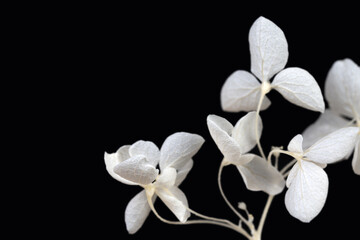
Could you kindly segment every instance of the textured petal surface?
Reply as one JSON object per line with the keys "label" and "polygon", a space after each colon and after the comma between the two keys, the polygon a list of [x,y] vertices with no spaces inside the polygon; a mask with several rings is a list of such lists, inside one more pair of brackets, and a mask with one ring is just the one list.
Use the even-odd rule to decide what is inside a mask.
{"label": "textured petal surface", "polygon": [[114,167],[114,172],[120,176],[121,177],[129,181],[139,184],[146,185],[152,183],[156,178],[158,174],[158,170],[151,164],[149,162],[145,157],[141,155],[137,155],[137,156],[132,157],[129,159],[118,164]]}
{"label": "textured petal surface", "polygon": [[[128,204],[125,211],[125,220],[127,231],[131,234],[133,234],[137,232],[141,227],[145,221],[149,214],[151,210],[149,205],[147,201],[147,198],[145,190],[143,190],[135,196]],[[155,198],[156,200],[155,194],[152,199],[152,200],[154,204]]]}
{"label": "textured petal surface", "polygon": [[353,156],[352,165],[354,172],[358,175],[360,175],[360,135],[358,136],[357,145],[356,144],[354,154]]}
{"label": "textured petal surface", "polygon": [[284,34],[282,30],[276,25],[271,21],[263,17],[259,17],[253,24],[250,29],[249,36],[249,40],[251,59],[251,72],[262,81],[267,81],[278,72],[284,68],[287,62],[288,58],[288,45]]}
{"label": "textured petal surface", "polygon": [[299,134],[295,136],[290,142],[287,148],[290,151],[296,153],[303,153],[302,142],[303,144],[303,139],[302,135]]}
{"label": "textured petal surface", "polygon": [[[245,111],[247,112],[256,110],[258,105],[261,93],[261,85],[257,79],[253,75],[246,71],[241,71],[239,70],[230,75],[224,84],[221,90],[221,106],[224,111],[232,112],[236,112]],[[264,100],[261,107],[261,110],[264,110],[269,107],[271,103],[267,97],[265,96]]]}
{"label": "textured petal surface", "polygon": [[240,165],[236,165],[244,181],[246,186],[249,190],[256,191],[263,191],[271,195],[275,195],[281,193],[285,186],[285,181],[283,177],[279,171],[271,165],[264,159],[256,155],[250,154],[245,154],[254,157],[251,161],[246,164]]}
{"label": "textured petal surface", "polygon": [[198,152],[205,140],[200,136],[196,134],[189,133],[183,132],[179,132],[171,135],[165,140],[161,148],[160,153],[161,151],[160,160],[160,169],[162,170],[168,167],[172,167],[176,169],[179,169],[186,165],[189,160]]}
{"label": "textured petal surface", "polygon": [[231,137],[230,126],[231,124],[225,119],[221,117],[214,115],[209,115],[207,118],[207,123],[209,130],[210,134],[212,137],[217,146],[224,156],[226,160],[226,161],[231,162],[233,163],[238,161],[241,156],[241,150],[239,144]]}
{"label": "textured petal surface", "polygon": [[327,76],[325,84],[325,96],[329,104],[330,108],[338,113],[346,116],[351,118],[355,117],[354,110],[359,117],[360,115],[360,69],[351,59],[345,59],[336,61],[332,66]]}
{"label": "textured petal surface", "polygon": [[271,85],[276,90],[286,99],[290,102],[301,107],[311,110],[315,111],[324,112],[325,108],[325,105],[321,91],[321,90],[316,81],[311,74],[304,70],[300,68],[287,68],[275,76],[274,80]]}
{"label": "textured petal surface", "polygon": [[161,186],[159,185],[168,186],[172,186],[176,183],[175,182],[177,176],[177,172],[176,169],[171,167],[168,167],[164,169],[158,177],[155,184],[157,185],[155,186]]}
{"label": "textured petal surface", "polygon": [[142,155],[146,157],[149,163],[155,167],[158,163],[160,158],[160,152],[158,148],[153,142],[140,140],[133,144],[131,146],[129,150],[130,156]]}
{"label": "textured petal surface", "polygon": [[301,161],[301,163],[297,162],[291,170],[287,180],[287,185],[289,188],[285,196],[285,204],[287,209],[292,216],[298,219],[303,222],[309,222],[320,213],[325,203],[327,197],[328,189],[328,179],[327,175],[323,169],[315,164],[311,162]]}
{"label": "textured petal surface", "polygon": [[125,161],[126,159],[130,158],[129,151],[130,145],[126,145],[121,147],[117,150],[117,152],[110,154],[105,152],[104,157],[106,168],[106,169],[111,176],[115,179],[125,184],[132,185],[136,185],[136,183],[129,181],[121,177],[117,174],[114,171],[114,167],[121,162]]}
{"label": "textured petal surface", "polygon": [[315,122],[305,129],[305,130],[302,135],[303,135],[304,140],[303,144],[304,148],[308,148],[312,145],[318,140],[334,131],[347,126],[349,122],[334,112],[328,109],[326,109],[324,113],[320,115],[320,116]]}
{"label": "textured petal surface", "polygon": [[194,163],[192,159],[190,159],[182,168],[178,169],[177,176],[175,182],[175,186],[179,186],[184,180],[192,168]]}
{"label": "textured petal surface", "polygon": [[[235,126],[232,132],[232,136],[239,145],[242,154],[249,152],[256,144],[255,126],[256,114],[255,112],[250,112],[240,119]],[[258,130],[259,138],[261,137],[262,129],[263,127],[261,119],[259,115],[258,126]]]}
{"label": "textured petal surface", "polygon": [[327,135],[319,140],[315,143],[308,149],[304,152],[306,159],[322,164],[327,163],[325,164],[333,163],[337,161],[341,160],[351,152],[354,148],[359,130],[359,128],[355,127],[348,127],[346,128],[342,128]]}
{"label": "textured petal surface", "polygon": [[156,193],[159,197],[165,204],[174,214],[179,220],[180,221],[184,223],[189,218],[190,214],[191,213],[187,210],[188,208],[188,204],[187,199],[185,195],[178,187],[172,186],[173,187],[165,188],[156,188]]}

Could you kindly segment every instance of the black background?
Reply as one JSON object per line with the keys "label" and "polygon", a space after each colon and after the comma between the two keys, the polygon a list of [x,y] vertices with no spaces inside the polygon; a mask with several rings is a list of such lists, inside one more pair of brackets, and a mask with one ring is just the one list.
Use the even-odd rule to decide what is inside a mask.
{"label": "black background", "polygon": [[[350,5],[331,9],[325,8],[314,10],[312,4],[300,9],[297,4],[282,6],[228,6],[222,10],[218,6],[144,5],[139,3],[132,6],[118,5],[110,6],[100,5],[62,6],[60,13],[56,7],[38,19],[42,24],[37,30],[46,36],[37,42],[43,56],[41,69],[47,71],[38,75],[47,80],[37,104],[42,107],[41,128],[46,130],[43,138],[49,162],[54,162],[39,181],[44,197],[26,196],[38,204],[31,211],[31,216],[45,212],[36,228],[31,229],[38,235],[45,229],[49,229],[55,236],[74,237],[95,236],[99,239],[144,239],[148,237],[162,239],[173,237],[188,238],[196,235],[205,238],[218,234],[227,239],[245,239],[234,231],[211,225],[172,226],[162,223],[151,213],[142,228],[134,235],[129,235],[125,229],[124,212],[127,204],[141,188],[124,185],[111,178],[106,171],[103,158],[104,152],[115,152],[120,146],[141,140],[153,141],[159,148],[169,134],[181,131],[197,133],[207,140],[194,159],[194,166],[181,188],[187,197],[191,208],[206,215],[238,221],[222,199],[217,186],[217,172],[222,156],[208,133],[206,118],[208,114],[216,114],[224,117],[234,124],[245,113],[227,113],[222,111],[220,105],[220,90],[227,77],[236,70],[250,70],[250,58],[248,42],[248,32],[253,22],[260,16],[268,17],[284,31],[289,47],[289,59],[286,67],[300,67],[310,72],[318,82],[323,91],[326,74],[335,60],[350,58],[360,64],[359,49],[358,16],[350,11],[356,7]],[[263,233],[263,239],[311,239],[332,237],[337,234],[343,238],[352,238],[358,233],[356,217],[360,214],[358,193],[360,177],[355,175],[350,160],[326,167],[330,183],[328,199],[321,213],[309,224],[302,223],[288,214],[284,204],[284,192],[276,197],[270,209]],[[288,103],[280,94],[272,90],[268,95],[272,103],[269,109],[261,113],[264,128],[261,140],[265,153],[269,152],[271,146],[286,146],[293,136],[301,132],[318,117],[319,113],[309,111]],[[245,201],[257,224],[266,200],[265,193],[247,191],[240,176],[234,167],[226,167],[223,173],[224,191],[235,206],[240,201]],[[155,205],[161,215],[168,219],[176,220],[159,199]],[[288,161],[288,157],[281,157],[280,162]],[[45,104],[51,100],[51,108]],[[51,183],[51,188],[43,183]],[[45,23],[51,17],[51,23]]]}

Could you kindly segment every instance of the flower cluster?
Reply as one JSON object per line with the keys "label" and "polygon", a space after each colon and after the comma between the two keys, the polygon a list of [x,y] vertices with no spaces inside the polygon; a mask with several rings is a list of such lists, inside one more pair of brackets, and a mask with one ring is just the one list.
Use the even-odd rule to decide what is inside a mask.
{"label": "flower cluster", "polygon": [[[129,202],[125,212],[125,221],[128,232],[132,234],[138,231],[152,210],[164,222],[177,224],[194,223],[206,223],[215,224],[233,229],[249,239],[260,239],[262,229],[267,212],[274,195],[280,194],[287,187],[285,195],[285,206],[291,215],[303,222],[309,222],[318,215],[324,206],[327,196],[329,184],[328,177],[324,169],[327,165],[350,158],[353,152],[352,165],[355,174],[360,175],[360,67],[350,59],[336,61],[329,71],[325,86],[325,96],[330,108],[325,110],[325,103],[321,90],[313,76],[305,70],[297,67],[285,68],[288,58],[288,45],[283,31],[267,18],[260,17],[251,26],[249,34],[249,42],[251,58],[251,73],[241,70],[236,71],[228,77],[221,90],[221,105],[224,111],[233,112],[248,112],[234,125],[224,118],[213,114],[207,116],[207,125],[211,136],[224,157],[219,170],[219,187],[226,202],[251,232],[245,231],[241,224],[234,224],[227,220],[208,217],[190,209],[185,194],[178,188],[193,166],[192,158],[204,143],[204,139],[199,135],[183,132],[175,133],[167,138],[160,149],[153,143],[148,141],[138,141],[131,145],[122,146],[117,152],[111,154],[105,153],[106,169],[113,178],[125,184],[142,186],[144,189]],[[319,118],[302,133],[295,136],[289,143],[286,150],[274,148],[266,157],[260,143],[263,126],[259,111],[266,110],[270,105],[270,100],[265,96],[273,89],[277,91],[290,102],[304,108],[322,113]],[[239,208],[247,213],[248,219],[235,210],[226,198],[221,187],[221,169],[225,166],[235,166],[241,175],[247,189],[253,191],[262,191],[270,196],[257,229],[252,223],[253,216],[246,210],[246,203],[241,203]],[[158,196],[180,222],[173,222],[166,220],[159,216],[153,206]],[[294,159],[283,168],[279,169],[278,162],[279,154],[287,154]],[[191,212],[206,220],[188,222]],[[250,152],[257,145],[261,156]],[[273,165],[272,156],[277,158]]]}

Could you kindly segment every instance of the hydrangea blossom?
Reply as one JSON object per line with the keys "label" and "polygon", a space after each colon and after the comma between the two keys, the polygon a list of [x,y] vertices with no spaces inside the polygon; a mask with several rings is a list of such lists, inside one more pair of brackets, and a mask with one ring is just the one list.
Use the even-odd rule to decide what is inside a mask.
{"label": "hydrangea blossom", "polygon": [[[111,154],[105,153],[105,160],[106,168],[110,175],[117,180],[125,184],[142,186],[144,189],[133,198],[126,207],[125,214],[125,221],[128,232],[132,234],[138,231],[141,227],[149,214],[151,209],[148,203],[150,197],[154,203],[157,195],[181,222],[185,222],[190,215],[187,199],[185,195],[178,187],[185,178],[193,166],[193,162],[192,158],[200,148],[205,140],[199,135],[182,132],[178,132],[168,137],[162,145],[161,150],[153,143],[149,141],[138,141],[131,145],[127,145],[120,147],[118,151]],[[155,168],[159,164],[161,173]]]}
{"label": "hydrangea blossom", "polygon": [[[221,91],[221,105],[224,111],[234,112],[247,111],[247,112],[257,110],[260,101],[262,103],[259,110],[265,110],[270,106],[271,102],[265,95],[272,89],[276,90],[286,99],[292,103],[310,110],[323,112],[325,107],[321,91],[317,83],[311,74],[305,70],[297,67],[292,67],[284,69],[288,59],[288,45],[283,31],[271,21],[263,17],[259,17],[253,24],[249,33],[249,41],[251,60],[251,71],[254,75],[246,71],[239,70],[230,75],[224,84]],[[276,74],[277,74],[271,84],[269,80]]]}
{"label": "hydrangea blossom", "polygon": [[[246,186],[249,190],[256,191],[261,190],[271,195],[275,195],[281,192],[285,186],[285,182],[283,177],[277,169],[272,166],[264,159],[256,155],[247,153],[256,145],[255,127],[254,123],[256,115],[255,112],[250,112],[239,120],[233,128],[233,125],[224,118],[214,115],[209,115],[207,118],[207,122],[210,133],[213,139],[224,156],[224,164],[232,164],[236,166],[244,180]],[[262,123],[260,119],[258,128],[262,131]]]}
{"label": "hydrangea blossom", "polygon": [[[308,127],[303,133],[304,139],[304,146],[309,146],[322,137],[340,128],[351,125],[359,127],[359,133],[358,135],[352,162],[353,171],[360,176],[360,97],[360,67],[350,59],[337,60],[330,69],[325,82],[325,97],[329,104],[330,108],[325,111],[325,113],[320,116],[316,122]],[[346,117],[352,120],[344,119]],[[344,157],[348,158],[349,156]]]}
{"label": "hydrangea blossom", "polygon": [[352,149],[355,143],[358,132],[358,128],[354,127],[342,128],[320,139],[304,151],[303,148],[303,139],[302,135],[295,136],[290,142],[288,146],[290,153],[297,161],[291,170],[287,179],[286,184],[289,189],[286,193],[285,198],[285,205],[290,214],[296,218],[304,222],[309,222],[319,214],[325,203],[328,191],[328,179],[327,175],[323,169],[327,164],[335,162],[345,157]]}

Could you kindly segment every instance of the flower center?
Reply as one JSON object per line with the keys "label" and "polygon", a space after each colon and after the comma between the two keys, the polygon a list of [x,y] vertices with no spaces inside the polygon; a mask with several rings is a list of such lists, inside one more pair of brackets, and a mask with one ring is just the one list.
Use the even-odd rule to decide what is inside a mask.
{"label": "flower center", "polygon": [[264,95],[270,92],[271,90],[271,83],[270,85],[269,81],[264,81],[263,83],[262,81],[261,90]]}

